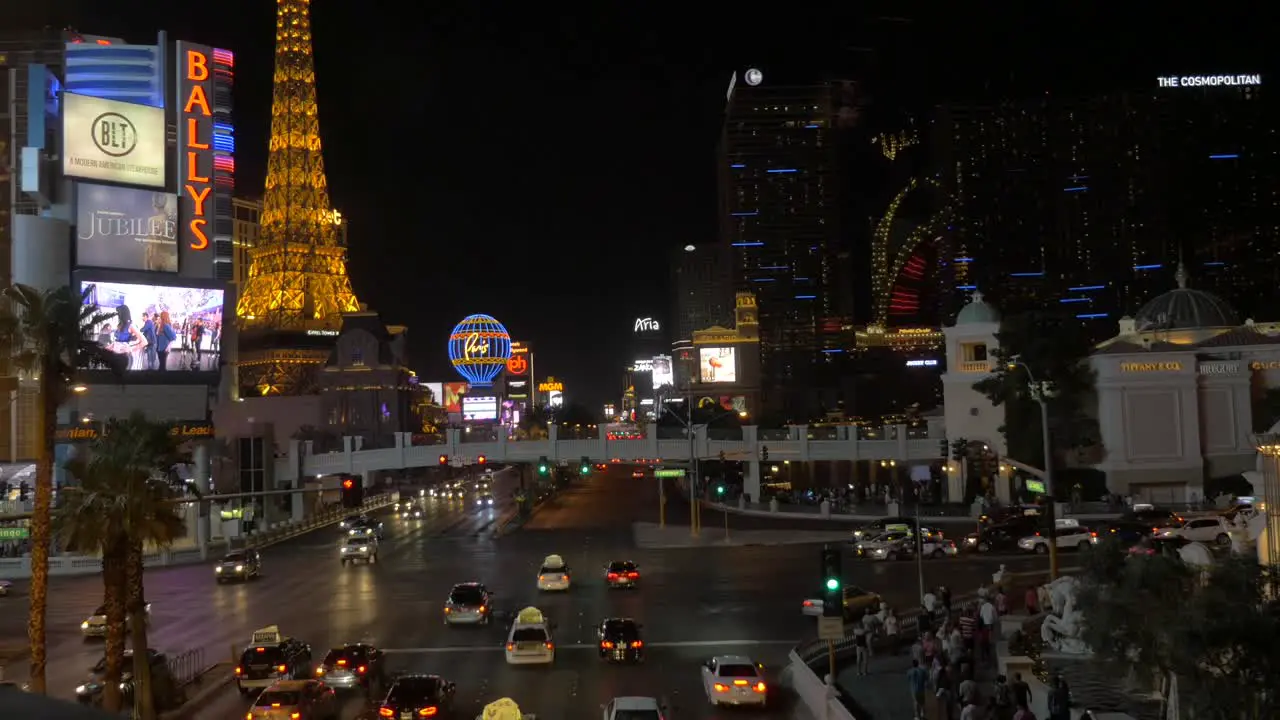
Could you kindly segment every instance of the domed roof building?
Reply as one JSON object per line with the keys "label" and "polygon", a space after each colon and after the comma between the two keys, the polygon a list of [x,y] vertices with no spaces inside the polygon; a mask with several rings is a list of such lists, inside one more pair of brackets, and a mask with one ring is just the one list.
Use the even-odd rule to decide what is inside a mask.
{"label": "domed roof building", "polygon": [[957,326],[987,323],[999,323],[1001,319],[1000,313],[991,305],[985,302],[983,294],[976,290],[972,293],[970,302],[963,307],[958,313],[954,325]]}
{"label": "domed roof building", "polygon": [[1184,265],[1180,263],[1175,277],[1177,284],[1176,288],[1151,300],[1140,309],[1134,319],[1135,326],[1138,331],[1155,330],[1181,330],[1237,327],[1239,323],[1233,310],[1225,301],[1213,294],[1187,287],[1188,274]]}

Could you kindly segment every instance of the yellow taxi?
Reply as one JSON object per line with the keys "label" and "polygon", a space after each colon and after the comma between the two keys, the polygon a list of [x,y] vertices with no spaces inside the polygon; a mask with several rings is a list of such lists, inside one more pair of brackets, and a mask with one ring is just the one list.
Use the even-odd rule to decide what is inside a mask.
{"label": "yellow taxi", "polygon": [[505,659],[508,664],[552,664],[555,658],[555,649],[550,624],[540,610],[534,607],[526,607],[518,613],[511,627],[505,648]]}

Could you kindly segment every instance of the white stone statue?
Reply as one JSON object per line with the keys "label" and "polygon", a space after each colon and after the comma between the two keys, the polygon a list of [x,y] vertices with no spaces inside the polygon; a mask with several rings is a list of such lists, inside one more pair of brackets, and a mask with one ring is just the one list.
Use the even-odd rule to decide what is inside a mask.
{"label": "white stone statue", "polygon": [[1007,572],[1006,564],[1001,563],[997,572],[993,573],[992,578],[993,585],[997,587],[1003,587],[1003,582]]}
{"label": "white stone statue", "polygon": [[932,593],[926,593],[922,599],[922,607],[932,615],[936,612],[938,604],[938,598]]}
{"label": "white stone statue", "polygon": [[1091,651],[1080,638],[1083,628],[1083,613],[1076,608],[1077,582],[1074,577],[1062,577],[1041,588],[1049,596],[1052,612],[1046,616],[1042,626],[1042,638],[1046,645],[1061,653],[1072,654],[1087,654]]}

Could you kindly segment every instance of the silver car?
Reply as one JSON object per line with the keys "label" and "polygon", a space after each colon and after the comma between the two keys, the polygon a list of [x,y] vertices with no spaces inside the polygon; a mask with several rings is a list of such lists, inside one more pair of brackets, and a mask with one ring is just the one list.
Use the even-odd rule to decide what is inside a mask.
{"label": "silver car", "polygon": [[376,563],[378,555],[378,543],[376,538],[372,536],[347,539],[340,549],[340,559],[342,566],[359,561],[363,561],[367,563]]}
{"label": "silver car", "polygon": [[481,583],[463,583],[453,587],[443,609],[443,620],[445,625],[464,624],[490,624],[492,612],[491,604],[492,594]]}

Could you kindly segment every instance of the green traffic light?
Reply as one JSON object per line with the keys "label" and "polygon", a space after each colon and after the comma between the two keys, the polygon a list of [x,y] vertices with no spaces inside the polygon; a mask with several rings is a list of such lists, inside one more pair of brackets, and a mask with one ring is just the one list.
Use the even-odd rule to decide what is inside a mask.
{"label": "green traffic light", "polygon": [[828,578],[826,581],[826,589],[829,591],[835,591],[839,589],[840,585],[840,581],[836,578]]}
{"label": "green traffic light", "polygon": [[589,474],[590,470],[588,466],[587,465],[583,465],[580,469],[580,473],[584,475]]}
{"label": "green traffic light", "polygon": [[539,473],[542,474],[546,474],[548,469],[546,465],[540,465],[538,469]]}
{"label": "green traffic light", "polygon": [[718,486],[717,487],[717,494],[722,496],[725,492],[725,487],[722,485]]}

